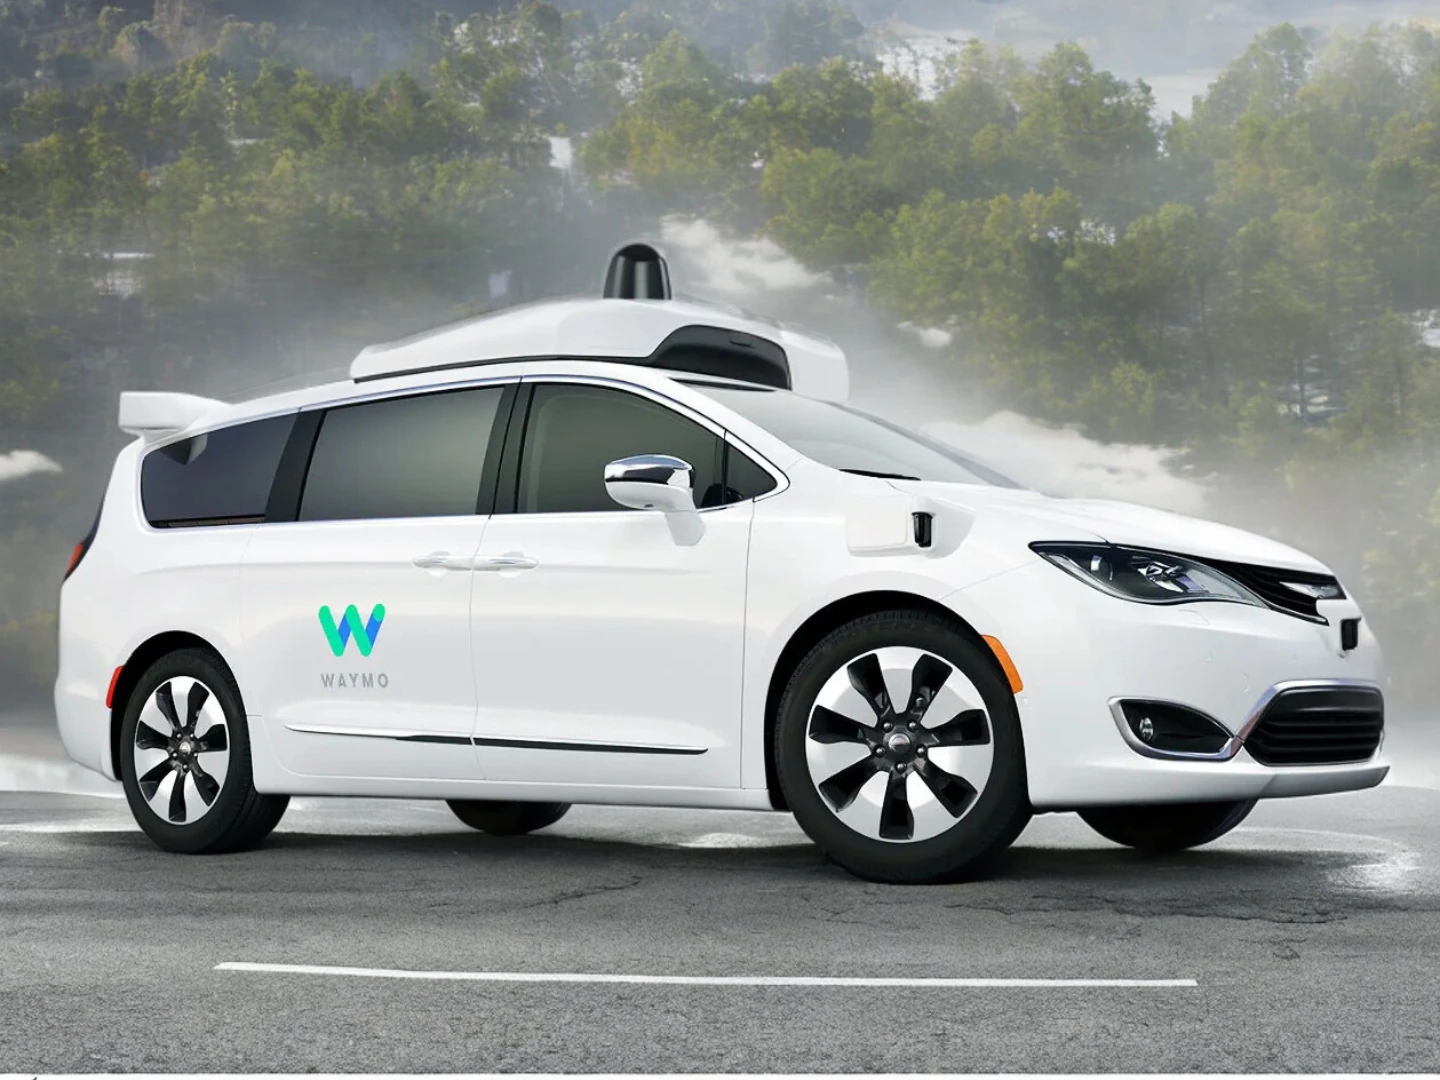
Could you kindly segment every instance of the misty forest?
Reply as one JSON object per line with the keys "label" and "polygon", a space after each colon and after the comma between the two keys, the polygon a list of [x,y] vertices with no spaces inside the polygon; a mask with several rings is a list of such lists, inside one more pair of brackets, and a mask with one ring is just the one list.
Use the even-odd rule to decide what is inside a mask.
{"label": "misty forest", "polygon": [[[887,5],[800,0],[623,0],[503,3],[480,0],[0,0],[0,684],[9,699],[43,696],[53,673],[55,595],[70,548],[91,523],[116,448],[115,399],[122,388],[232,393],[295,373],[339,371],[359,347],[516,300],[597,288],[605,251],[624,237],[655,232],[663,215],[703,221],[733,237],[765,237],[886,321],[947,331],[927,361],[939,376],[990,404],[1100,440],[1173,448],[1175,465],[1208,485],[1207,514],[1291,541],[1330,561],[1359,595],[1412,700],[1439,689],[1440,516],[1440,35],[1415,22],[1322,32],[1299,23],[1268,27],[1237,53],[1185,114],[1162,115],[1146,82],[1107,72],[1095,49],[1061,42],[1038,54],[957,38],[935,59],[926,85],[880,60],[872,23]],[[554,167],[556,146],[574,150],[570,168]]]}

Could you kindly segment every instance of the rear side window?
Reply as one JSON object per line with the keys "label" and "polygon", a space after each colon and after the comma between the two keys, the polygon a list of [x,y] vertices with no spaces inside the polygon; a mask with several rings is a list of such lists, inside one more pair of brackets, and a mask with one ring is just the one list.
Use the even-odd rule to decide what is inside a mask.
{"label": "rear side window", "polygon": [[328,410],[320,425],[301,499],[298,519],[308,521],[476,515],[485,459],[504,389],[497,386],[382,400]]}
{"label": "rear side window", "polygon": [[152,526],[169,527],[258,523],[264,519],[270,488],[294,421],[293,413],[222,428],[160,447],[144,457],[141,472],[141,499],[146,519]]}
{"label": "rear side window", "polygon": [[625,510],[610,498],[603,483],[606,464],[625,457],[646,454],[664,454],[681,458],[693,467],[695,503],[701,507],[721,505],[725,500],[720,478],[723,465],[723,441],[704,427],[655,402],[628,392],[590,386],[542,383],[534,390],[521,458],[517,510],[521,513],[589,512]]}

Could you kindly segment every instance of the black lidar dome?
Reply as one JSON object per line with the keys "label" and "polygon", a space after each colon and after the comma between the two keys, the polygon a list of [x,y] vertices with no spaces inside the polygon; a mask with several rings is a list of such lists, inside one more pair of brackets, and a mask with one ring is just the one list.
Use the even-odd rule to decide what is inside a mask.
{"label": "black lidar dome", "polygon": [[603,297],[639,300],[670,300],[672,296],[668,266],[665,259],[653,246],[643,243],[631,243],[621,248],[612,256],[606,274]]}

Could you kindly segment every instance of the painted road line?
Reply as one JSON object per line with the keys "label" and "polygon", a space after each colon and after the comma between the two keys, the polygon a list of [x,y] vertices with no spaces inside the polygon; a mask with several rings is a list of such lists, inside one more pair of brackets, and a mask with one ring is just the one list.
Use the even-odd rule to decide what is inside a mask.
{"label": "painted road line", "polygon": [[48,821],[9,823],[0,823],[0,832],[39,834],[54,834],[112,832],[139,833],[139,828],[133,821],[126,818],[94,818],[76,819],[64,822]]}
{"label": "painted road line", "polygon": [[95,772],[68,761],[22,754],[0,753],[0,792],[23,792],[83,795],[118,799],[124,797],[120,784],[106,779]]}
{"label": "painted road line", "polygon": [[1197,988],[1195,979],[1106,979],[850,977],[766,976],[697,976],[596,973],[498,972],[431,971],[310,965],[232,962],[221,962],[212,970],[304,975],[320,975],[418,980],[514,983],[552,983],[762,987],[967,988]]}

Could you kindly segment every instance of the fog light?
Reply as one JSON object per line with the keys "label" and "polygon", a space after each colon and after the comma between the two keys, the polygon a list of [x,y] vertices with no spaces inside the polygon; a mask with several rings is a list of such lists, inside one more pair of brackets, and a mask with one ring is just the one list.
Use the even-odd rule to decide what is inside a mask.
{"label": "fog light", "polygon": [[1223,752],[1232,739],[1231,733],[1216,721],[1200,711],[1173,703],[1154,701],[1120,701],[1111,705],[1123,732],[1130,736],[1132,745],[1142,744],[1146,752],[1152,751],[1163,756],[1214,756]]}

